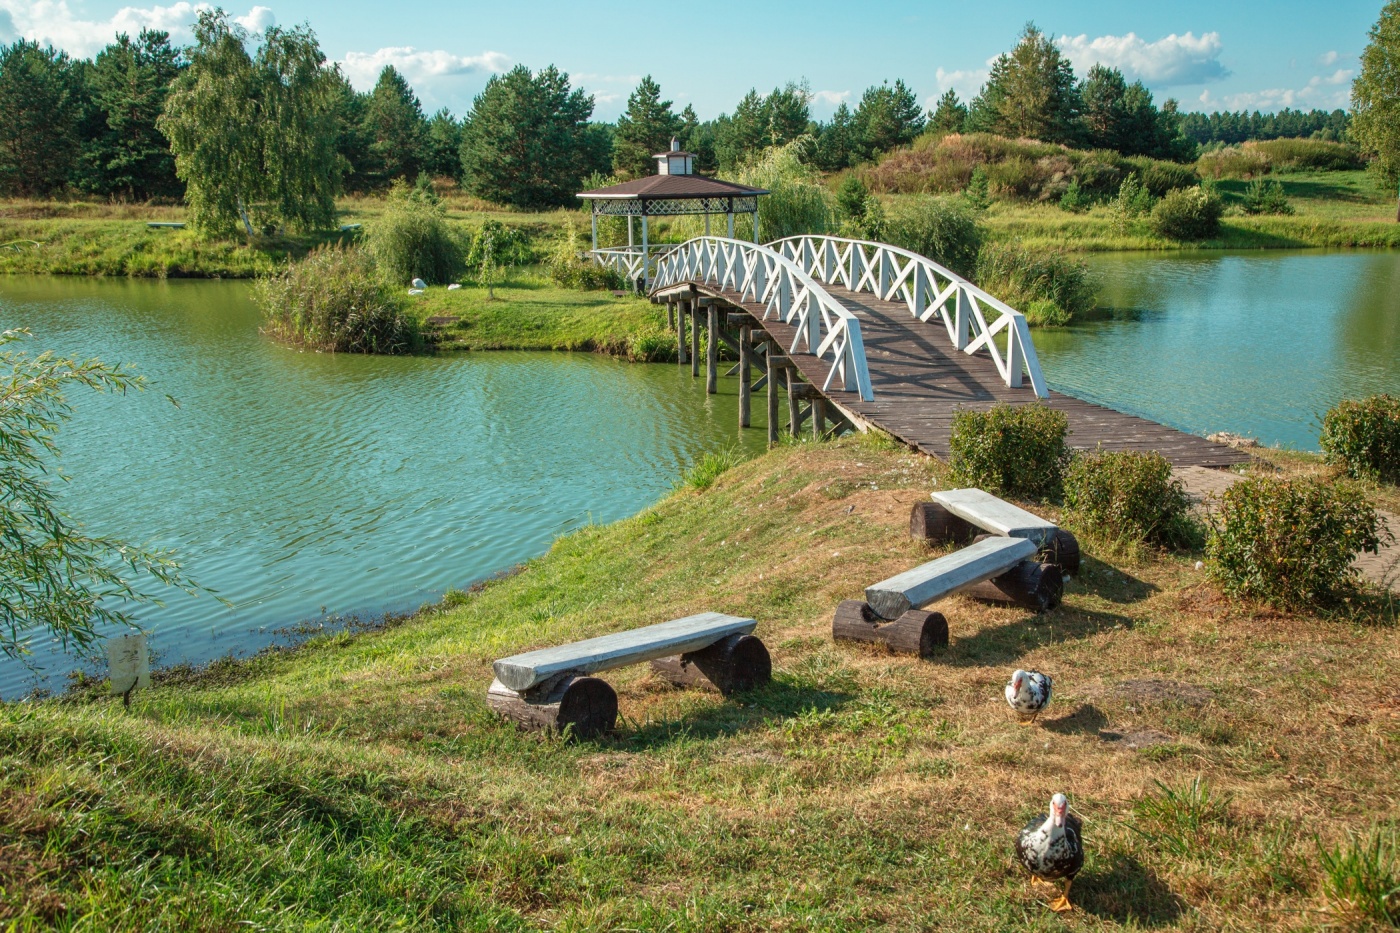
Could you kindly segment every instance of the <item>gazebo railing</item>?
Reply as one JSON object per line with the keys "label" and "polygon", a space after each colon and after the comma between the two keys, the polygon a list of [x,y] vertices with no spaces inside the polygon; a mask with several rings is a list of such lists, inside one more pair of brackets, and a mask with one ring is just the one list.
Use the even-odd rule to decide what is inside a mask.
{"label": "gazebo railing", "polygon": [[790,258],[769,247],[745,241],[719,237],[698,237],[676,247],[661,260],[652,283],[652,292],[687,283],[710,285],[739,295],[741,300],[758,302],[764,306],[763,320],[776,319],[795,328],[796,333],[788,350],[789,354],[803,351],[833,363],[821,390],[827,391],[838,378],[842,389],[859,393],[861,400],[872,401],[874,397],[858,318],[828,294],[816,279]]}
{"label": "gazebo railing", "polygon": [[809,234],[776,241],[769,245],[818,281],[828,284],[838,284],[856,292],[868,292],[885,301],[904,301],[913,317],[926,322],[936,317],[942,321],[955,347],[970,355],[985,349],[1008,387],[1020,387],[1026,374],[1037,397],[1048,398],[1048,391],[1024,315],[941,265],[910,251],[881,243]]}
{"label": "gazebo railing", "polygon": [[678,247],[674,244],[658,244],[644,248],[640,246],[629,246],[601,248],[588,252],[594,262],[616,272],[630,283],[640,280],[647,282],[653,281],[659,261]]}

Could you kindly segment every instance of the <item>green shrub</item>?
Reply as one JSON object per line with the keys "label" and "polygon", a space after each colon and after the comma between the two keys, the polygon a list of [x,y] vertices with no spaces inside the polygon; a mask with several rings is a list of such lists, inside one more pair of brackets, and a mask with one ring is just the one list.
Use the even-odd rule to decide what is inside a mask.
{"label": "green shrub", "polygon": [[843,222],[860,220],[864,214],[866,202],[870,195],[869,190],[856,174],[848,174],[837,188],[835,199],[839,218]]}
{"label": "green shrub", "polygon": [[1021,311],[1032,325],[1061,326],[1070,322],[1074,316],[1092,312],[1097,305],[1096,285],[1085,263],[1060,250],[1027,247],[1019,241],[988,244],[979,253],[976,268],[976,281],[984,290]]}
{"label": "green shrub", "polygon": [[628,339],[628,358],[635,362],[672,362],[677,358],[678,352],[676,337],[668,331],[650,331],[631,335]]}
{"label": "green shrub", "polygon": [[264,312],[266,331],[279,339],[325,351],[393,354],[410,352],[421,347],[422,340],[417,321],[404,310],[399,290],[385,283],[368,252],[355,247],[322,246],[301,261],[290,263],[280,271],[258,279],[253,288],[254,299]]}
{"label": "green shrub", "polygon": [[1334,141],[1300,138],[1282,138],[1273,140],[1249,142],[1244,145],[1263,154],[1269,161],[1274,172],[1315,171],[1341,171],[1359,169],[1363,164],[1357,151],[1346,145]]}
{"label": "green shrub", "polygon": [[1400,850],[1397,846],[1394,830],[1385,831],[1377,828],[1368,839],[1349,838],[1335,849],[1324,848],[1319,842],[1319,858],[1322,870],[1322,890],[1331,912],[1338,921],[1353,928],[1367,928],[1369,924],[1382,924],[1400,928]]}
{"label": "green shrub", "polygon": [[1251,215],[1267,214],[1274,215],[1289,215],[1295,211],[1288,200],[1282,184],[1278,180],[1260,178],[1250,182],[1241,201],[1241,207],[1244,212]]}
{"label": "green shrub", "polygon": [[1059,494],[1068,455],[1065,438],[1069,429],[1065,414],[1038,403],[1015,406],[1000,403],[984,411],[962,409],[955,414],[950,435],[951,475],[956,484],[1018,497],[1039,498]]}
{"label": "green shrub", "polygon": [[1329,484],[1307,479],[1288,480],[1260,477],[1241,480],[1225,491],[1207,540],[1207,567],[1210,577],[1228,594],[1286,608],[1300,608],[1332,601],[1355,582],[1356,573],[1350,564],[1360,551],[1376,552],[1381,542],[1378,515],[1358,489],[1344,484]]}
{"label": "green shrub", "polygon": [[1157,160],[1137,155],[1126,160],[1132,170],[1138,174],[1142,187],[1155,198],[1162,198],[1171,191],[1180,188],[1189,188],[1200,184],[1200,175],[1190,166],[1172,162]]}
{"label": "green shrub", "polygon": [[1328,462],[1343,466],[1349,475],[1355,478],[1373,479],[1388,483],[1400,483],[1400,399],[1387,395],[1375,395],[1360,401],[1345,400],[1329,410],[1324,417],[1321,435],[1321,446]]}
{"label": "green shrub", "polygon": [[971,172],[963,192],[963,196],[969,207],[974,211],[979,213],[987,210],[990,205],[991,198],[989,181],[985,169],[978,165]]}
{"label": "green shrub", "polygon": [[704,490],[710,488],[718,478],[747,459],[745,453],[736,446],[729,446],[716,451],[706,453],[683,475],[682,484],[697,490]]}
{"label": "green shrub", "polygon": [[769,191],[763,198],[759,215],[759,241],[765,243],[795,235],[825,233],[835,228],[835,208],[832,197],[815,169],[803,161],[803,156],[811,144],[810,137],[801,137],[786,145],[770,147],[755,161],[741,168],[731,180]]}
{"label": "green shrub", "polygon": [[1219,235],[1223,203],[1214,191],[1200,186],[1172,191],[1153,208],[1150,220],[1152,231],[1159,236],[1176,240],[1201,240],[1213,238]]}
{"label": "green shrub", "polygon": [[1099,452],[1075,457],[1067,469],[1064,482],[1064,523],[1081,533],[1108,542],[1143,543],[1175,547],[1189,545],[1194,537],[1194,527],[1188,516],[1188,499],[1180,482],[1172,478],[1170,462],[1159,453]]}
{"label": "green shrub", "polygon": [[1267,154],[1247,144],[1243,146],[1230,146],[1206,152],[1198,158],[1195,169],[1202,178],[1221,179],[1230,178],[1249,179],[1267,174],[1273,169]]}
{"label": "green shrub", "polygon": [[621,289],[625,287],[623,277],[612,268],[602,266],[583,255],[584,247],[574,221],[570,218],[565,221],[564,228],[559,240],[546,258],[544,265],[551,280],[560,287],[584,290],[609,289]]}
{"label": "green shrub", "polygon": [[446,221],[445,210],[432,194],[397,181],[393,187],[382,216],[367,227],[367,247],[381,273],[389,282],[406,287],[415,278],[420,278],[431,284],[444,284],[454,281],[464,270],[464,246]]}
{"label": "green shrub", "polygon": [[1115,230],[1120,233],[1126,233],[1132,221],[1141,216],[1151,212],[1156,203],[1156,199],[1148,188],[1143,185],[1137,173],[1132,171],[1122,182],[1115,197],[1110,201],[1109,208],[1111,222]]}
{"label": "green shrub", "polygon": [[896,204],[887,221],[886,235],[890,243],[924,256],[964,277],[973,276],[984,233],[975,215],[961,199],[949,197],[913,196]]}
{"label": "green shrub", "polygon": [[1092,199],[1082,190],[1077,180],[1072,180],[1061,197],[1059,203],[1060,208],[1071,213],[1082,213],[1088,210],[1092,203]]}

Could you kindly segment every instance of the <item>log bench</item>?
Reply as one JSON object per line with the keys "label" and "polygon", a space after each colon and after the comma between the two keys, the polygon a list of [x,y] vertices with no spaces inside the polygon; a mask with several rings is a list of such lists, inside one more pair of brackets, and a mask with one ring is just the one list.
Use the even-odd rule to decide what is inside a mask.
{"label": "log bench", "polygon": [[493,662],[495,678],[487,693],[487,704],[499,715],[528,727],[562,731],[569,729],[578,737],[593,737],[613,729],[618,711],[616,691],[604,681],[590,675],[637,663],[650,662],[654,672],[680,686],[710,686],[727,695],[759,687],[771,679],[771,659],[761,640],[751,634],[757,625],[753,619],[710,612],[505,658]]}
{"label": "log bench", "polygon": [[1040,561],[1059,565],[1065,573],[1076,575],[1080,565],[1080,548],[1073,534],[1038,516],[979,489],[969,488],[933,492],[931,502],[915,503],[911,513],[910,526],[911,536],[931,544],[964,543],[971,541],[981,531],[1002,537],[1023,538],[1036,543]]}
{"label": "log bench", "polygon": [[1063,591],[1062,572],[1058,566],[1033,560],[1038,551],[1036,543],[1028,538],[987,536],[955,552],[926,563],[865,589],[866,601],[848,600],[838,605],[833,621],[833,639],[880,643],[894,651],[927,657],[948,644],[947,619],[939,613],[923,611],[923,607],[957,592],[972,592],[991,581],[1000,593],[1004,589],[1017,603],[1040,612],[1058,605]]}

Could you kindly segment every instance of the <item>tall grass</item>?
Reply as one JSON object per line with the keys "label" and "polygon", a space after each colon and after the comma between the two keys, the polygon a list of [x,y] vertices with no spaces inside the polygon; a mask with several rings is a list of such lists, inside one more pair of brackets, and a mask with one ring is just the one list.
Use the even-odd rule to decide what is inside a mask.
{"label": "tall grass", "polygon": [[963,199],[947,197],[916,196],[899,201],[889,215],[884,225],[884,232],[888,242],[920,254],[969,279],[975,272],[979,251],[982,245],[983,233],[972,210]]}
{"label": "tall grass", "polygon": [[383,281],[370,254],[357,247],[326,246],[313,251],[305,260],[290,263],[280,270],[255,282],[253,297],[264,312],[266,331],[280,340],[317,349],[342,352],[399,354],[419,349],[423,343],[416,320],[403,309],[400,298]]}
{"label": "tall grass", "polygon": [[987,244],[979,253],[976,266],[976,280],[983,289],[1021,311],[1033,326],[1063,326],[1077,316],[1089,314],[1098,306],[1097,285],[1085,263],[1058,249],[1031,248],[1016,240],[1006,242]]}
{"label": "tall grass", "polygon": [[1376,924],[1400,927],[1400,853],[1393,830],[1386,832],[1378,829],[1365,839],[1352,838],[1332,849],[1318,845],[1322,874],[1322,890],[1332,915],[1343,924],[1354,927]]}
{"label": "tall grass", "polygon": [[[811,143],[809,138],[804,137],[782,146],[769,148],[755,161],[736,172],[732,180],[768,191],[759,201],[759,241],[765,243],[793,235],[825,233],[834,229],[836,224],[835,208],[832,197],[816,170],[802,161],[802,154]],[[736,228],[736,237],[746,238],[746,234]]]}
{"label": "tall grass", "polygon": [[1202,177],[1248,179],[1255,178],[1265,174],[1310,171],[1345,171],[1359,168],[1363,165],[1356,150],[1341,143],[1316,139],[1285,138],[1265,141],[1251,141],[1206,152],[1197,160],[1196,169]]}
{"label": "tall grass", "polygon": [[683,475],[681,485],[700,491],[708,489],[725,473],[747,460],[746,454],[737,446],[731,445],[715,451],[705,453]]}

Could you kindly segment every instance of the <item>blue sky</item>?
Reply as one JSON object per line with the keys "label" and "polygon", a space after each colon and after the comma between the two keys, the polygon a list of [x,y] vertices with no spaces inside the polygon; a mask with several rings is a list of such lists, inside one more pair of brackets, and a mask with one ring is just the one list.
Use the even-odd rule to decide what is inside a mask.
{"label": "blue sky", "polygon": [[[469,2],[439,0],[394,4],[361,0],[257,0],[257,4],[230,1],[225,8],[252,28],[310,22],[328,56],[340,62],[356,86],[366,89],[384,64],[394,64],[410,79],[429,112],[443,105],[464,114],[490,74],[520,63],[535,68],[554,63],[595,96],[597,117],[615,119],[640,76],[650,73],[679,107],[691,103],[703,119],[728,111],[751,86],[766,90],[790,80],[806,80],[814,93],[813,112],[823,118],[843,99],[854,103],[868,85],[901,77],[928,103],[951,86],[967,99],[984,80],[989,60],[1010,47],[1028,19],[1058,40],[1081,74],[1097,60],[1147,82],[1160,100],[1172,96],[1190,110],[1344,107],[1367,31],[1379,13],[1380,1],[1111,3],[1088,0],[1050,4],[995,0],[976,2],[805,2],[761,3],[718,0],[704,4],[631,3]],[[46,41],[79,55],[91,55],[120,30],[136,33],[143,25],[164,28],[183,41],[200,4],[186,2],[131,7],[107,0],[0,0],[0,41],[22,36]]]}

